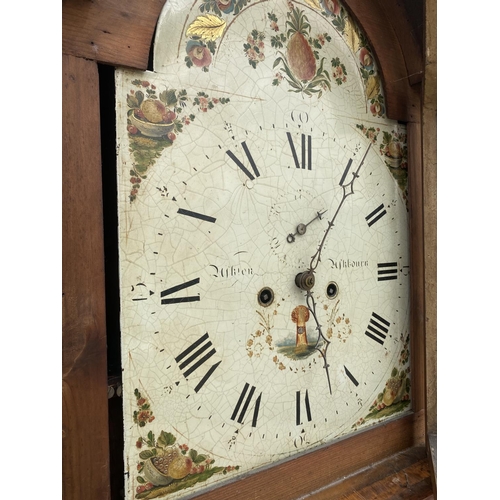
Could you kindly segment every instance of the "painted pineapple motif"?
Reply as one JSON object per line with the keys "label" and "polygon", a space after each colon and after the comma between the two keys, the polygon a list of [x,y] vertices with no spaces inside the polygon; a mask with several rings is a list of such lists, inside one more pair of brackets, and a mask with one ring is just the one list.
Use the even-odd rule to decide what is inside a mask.
{"label": "painted pineapple motif", "polygon": [[[273,67],[283,64],[280,70],[293,91],[302,93],[309,96],[316,94],[321,97],[323,90],[331,90],[330,75],[323,67],[325,58],[319,59],[318,53],[314,51],[311,45],[312,40],[310,36],[311,27],[307,17],[304,12],[295,7],[287,15],[286,54],[278,50],[279,57],[275,61]],[[274,46],[280,48],[285,38],[274,37]]]}
{"label": "painted pineapple motif", "polygon": [[297,9],[293,9],[291,17],[286,23],[289,28],[287,34],[289,38],[287,49],[287,56],[290,68],[295,77],[302,81],[310,81],[316,75],[316,60],[313,52],[306,38],[310,30],[310,26],[305,15]]}

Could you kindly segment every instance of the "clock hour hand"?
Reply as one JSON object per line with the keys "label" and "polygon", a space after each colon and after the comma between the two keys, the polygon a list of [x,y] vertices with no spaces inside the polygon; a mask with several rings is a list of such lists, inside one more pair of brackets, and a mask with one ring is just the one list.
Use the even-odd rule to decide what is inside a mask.
{"label": "clock hour hand", "polygon": [[323,215],[325,214],[327,210],[325,210],[321,212],[317,212],[317,213],[316,217],[315,217],[306,224],[301,223],[297,225],[295,234],[290,233],[287,237],[287,242],[292,244],[295,240],[295,236],[299,235],[303,235],[306,233],[307,227],[308,226],[317,219],[321,220]]}
{"label": "clock hour hand", "polygon": [[323,237],[315,254],[312,257],[308,272],[313,273],[317,267],[321,259],[320,258],[323,247],[330,230],[334,225],[336,218],[348,196],[354,194],[353,186],[355,181],[359,176],[359,172],[366,158],[372,143],[370,143],[356,170],[352,172],[352,178],[349,182],[345,182],[352,165],[352,159],[349,160],[345,168],[339,183],[343,190],[342,198],[336,210],[328,224],[328,227]]}

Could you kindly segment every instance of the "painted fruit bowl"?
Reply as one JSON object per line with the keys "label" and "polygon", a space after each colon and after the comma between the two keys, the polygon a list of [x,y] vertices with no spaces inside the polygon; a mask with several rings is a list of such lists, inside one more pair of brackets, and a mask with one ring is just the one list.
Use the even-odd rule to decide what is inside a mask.
{"label": "painted fruit bowl", "polygon": [[155,465],[152,460],[153,459],[148,459],[144,464],[144,470],[143,470],[145,478],[155,486],[162,486],[170,484],[173,480],[173,478],[162,473]]}
{"label": "painted fruit bowl", "polygon": [[188,457],[182,455],[177,447],[169,447],[159,450],[156,456],[145,461],[144,466],[144,475],[146,479],[156,486],[162,486],[170,484],[175,479],[182,479],[190,473],[192,465],[192,460]]}
{"label": "painted fruit bowl", "polygon": [[168,123],[154,123],[139,119],[136,115],[132,113],[129,118],[133,126],[134,126],[144,135],[148,137],[160,137],[165,136],[174,129],[174,122]]}
{"label": "painted fruit bowl", "polygon": [[401,164],[402,158],[400,157],[393,157],[389,155],[385,155],[384,158],[385,162],[389,167],[394,168],[399,168],[400,164]]}
{"label": "painted fruit bowl", "polygon": [[402,160],[402,151],[401,144],[396,141],[392,141],[388,144],[385,156],[385,161],[388,166],[392,168],[399,168]]}

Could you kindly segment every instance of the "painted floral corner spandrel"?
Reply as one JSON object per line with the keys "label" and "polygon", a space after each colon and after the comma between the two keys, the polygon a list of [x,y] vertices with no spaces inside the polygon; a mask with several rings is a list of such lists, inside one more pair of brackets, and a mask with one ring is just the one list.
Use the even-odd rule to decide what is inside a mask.
{"label": "painted floral corner spandrel", "polygon": [[136,79],[131,81],[131,85],[135,87],[128,92],[126,99],[128,108],[127,115],[127,129],[129,140],[129,149],[133,159],[133,167],[130,171],[130,181],[132,185],[129,196],[131,203],[137,198],[141,184],[147,177],[147,173],[165,148],[172,147],[178,135],[182,133],[184,127],[194,121],[198,112],[207,112],[216,106],[228,103],[230,99],[226,97],[215,98],[201,91],[190,97],[185,89],[171,89],[164,86],[163,90],[159,90],[156,85],[146,80]]}
{"label": "painted floral corner spandrel", "polygon": [[[330,71],[325,66],[326,58],[320,54],[320,50],[326,43],[331,41],[331,37],[326,33],[314,35],[311,31],[311,26],[305,12],[296,7],[291,6],[291,10],[287,13],[287,18],[284,24],[286,33],[277,33],[271,37],[271,46],[276,49],[277,57],[274,62],[273,68],[278,68],[280,72],[273,81],[273,85],[280,85],[284,79],[290,87],[290,91],[309,96],[316,94],[320,97],[324,91],[331,90],[331,80]],[[267,13],[271,22],[271,26],[274,31],[280,31],[278,19],[274,13]],[[332,65],[336,67],[341,64],[338,59],[330,61]],[[340,79],[335,79],[336,83],[340,84],[346,80]],[[332,76],[335,78],[335,69]]]}
{"label": "painted floral corner spandrel", "polygon": [[150,404],[148,400],[142,396],[137,388],[133,391],[136,398],[136,402],[138,409],[134,411],[133,416],[133,421],[140,427],[144,427],[147,423],[151,423],[155,418],[151,409]]}
{"label": "painted floral corner spandrel", "polygon": [[411,388],[409,359],[410,355],[409,348],[409,334],[404,337],[402,333],[400,341],[404,342],[400,355],[398,367],[394,367],[391,373],[391,377],[387,380],[383,391],[377,395],[377,397],[370,406],[368,414],[358,420],[351,428],[355,429],[369,421],[394,415],[404,410],[410,403],[410,394]]}
{"label": "painted floral corner spandrel", "polygon": [[[271,46],[277,49],[278,56],[274,62],[273,68],[278,67],[280,73],[276,74],[272,85],[280,85],[283,80],[287,82],[292,92],[299,92],[310,97],[315,93],[319,99],[325,91],[330,91],[334,82],[338,87],[345,83],[348,77],[346,66],[338,56],[327,60],[320,51],[332,40],[328,33],[312,33],[310,22],[305,10],[295,5],[289,0],[289,11],[285,22],[280,22],[274,13],[269,13],[268,17],[271,22],[270,28],[277,33],[271,37]],[[382,117],[385,113],[384,100],[380,79],[371,50],[363,33],[350,17],[338,0],[306,0],[308,6],[320,12],[343,38],[357,60],[358,68],[363,81],[370,111],[374,117]]]}
{"label": "painted floral corner spandrel", "polygon": [[[327,33],[313,33],[309,18],[303,3],[287,0],[288,10],[285,18],[278,17],[277,13],[273,11],[267,13],[267,25],[253,26],[243,44],[243,51],[249,63],[254,69],[265,60],[269,43],[275,55],[273,66],[272,83],[274,87],[286,82],[289,91],[311,97],[315,94],[319,99],[325,91],[331,91],[333,83],[339,86],[345,83],[348,77],[346,66],[338,56],[328,57],[322,52],[325,45],[331,42],[331,36]],[[227,18],[237,16],[245,9],[249,9],[261,3],[248,0],[203,0],[199,6],[201,14],[191,21],[185,32],[187,39],[185,43],[185,64],[190,68],[198,68],[207,73],[221,42],[233,22]],[[364,85],[368,108],[374,117],[385,117],[385,108],[381,82],[372,52],[363,33],[350,17],[345,9],[338,0],[306,0],[307,8],[315,10],[324,17],[343,38],[357,60],[358,69]]]}
{"label": "painted floral corner spandrel", "polygon": [[381,131],[380,127],[368,126],[364,124],[357,124],[356,126],[366,138],[370,140],[373,145],[377,146],[381,156],[393,177],[397,182],[405,200],[407,199],[408,193],[408,160],[407,137],[406,130],[403,126],[399,125],[391,131]]}
{"label": "painted floral corner spandrel", "polygon": [[[135,499],[150,499],[164,497],[172,493],[191,487],[200,482],[204,482],[216,474],[226,474],[239,469],[239,466],[221,466],[215,465],[215,460],[208,455],[200,453],[186,444],[179,444],[175,435],[170,432],[160,431],[159,435],[155,435],[151,430],[145,435],[140,435],[135,443],[138,454],[135,480],[138,484],[135,489]],[[133,412],[133,420],[140,430],[153,421],[154,417],[149,402],[136,388],[134,392],[138,409]]]}

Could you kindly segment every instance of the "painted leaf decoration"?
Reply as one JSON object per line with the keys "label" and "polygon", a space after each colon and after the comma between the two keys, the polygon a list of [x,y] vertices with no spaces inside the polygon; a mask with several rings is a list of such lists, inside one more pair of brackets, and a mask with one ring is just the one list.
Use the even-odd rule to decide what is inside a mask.
{"label": "painted leaf decoration", "polygon": [[139,105],[139,107],[142,103],[144,99],[144,93],[140,90],[136,92],[135,95],[138,101]]}
{"label": "painted leaf decoration", "polygon": [[366,86],[366,95],[367,99],[372,99],[376,97],[379,93],[380,91],[380,85],[379,78],[376,76],[372,75],[367,79]]}
{"label": "painted leaf decoration", "polygon": [[226,22],[222,19],[214,15],[208,14],[209,15],[198,16],[189,26],[186,33],[189,36],[196,36],[206,40],[214,40],[221,37],[226,26]]}
{"label": "painted leaf decoration", "polygon": [[140,452],[139,457],[144,460],[151,458],[156,455],[151,451],[149,450],[145,450]]}
{"label": "painted leaf decoration", "polygon": [[142,91],[137,91],[136,93],[135,91],[135,95],[127,95],[127,103],[130,108],[139,108],[141,105],[144,99],[144,95]]}
{"label": "painted leaf decoration", "polygon": [[157,441],[157,446],[164,448],[166,447],[174,444],[176,440],[175,436],[173,434],[164,432],[165,431],[161,431],[160,435]]}
{"label": "painted leaf decoration", "polygon": [[358,33],[356,28],[350,19],[345,24],[344,36],[347,44],[353,52],[357,51],[360,45],[360,41]]}
{"label": "painted leaf decoration", "polygon": [[306,0],[306,3],[313,8],[320,10],[321,8],[321,4],[320,6],[319,0]]}
{"label": "painted leaf decoration", "polygon": [[158,98],[168,106],[171,106],[177,103],[176,91],[171,89],[172,90],[166,90],[160,93]]}
{"label": "painted leaf decoration", "polygon": [[136,97],[132,95],[127,95],[126,99],[127,101],[127,105],[131,108],[139,108],[139,106],[140,106]]}

